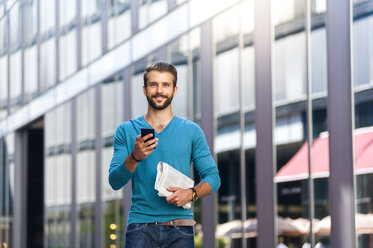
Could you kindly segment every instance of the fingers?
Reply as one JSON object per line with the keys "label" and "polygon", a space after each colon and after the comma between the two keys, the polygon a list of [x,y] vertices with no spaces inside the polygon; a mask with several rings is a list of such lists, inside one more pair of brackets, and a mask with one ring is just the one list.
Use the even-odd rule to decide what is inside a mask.
{"label": "fingers", "polygon": [[178,190],[179,189],[181,188],[175,187],[169,187],[165,190],[172,192],[174,192]]}
{"label": "fingers", "polygon": [[154,149],[158,144],[158,138],[155,138],[150,140],[146,142],[145,141],[153,136],[153,134],[149,134],[142,137],[141,136],[141,135],[136,136],[135,146],[134,151],[133,151],[137,159],[144,160],[150,154],[154,151]]}
{"label": "fingers", "polygon": [[175,192],[173,194],[167,197],[166,196],[166,201],[171,204],[176,205],[174,206],[180,207],[184,205],[189,201],[188,197],[189,191],[188,189],[183,189],[176,187],[170,187],[166,189],[171,192]]}

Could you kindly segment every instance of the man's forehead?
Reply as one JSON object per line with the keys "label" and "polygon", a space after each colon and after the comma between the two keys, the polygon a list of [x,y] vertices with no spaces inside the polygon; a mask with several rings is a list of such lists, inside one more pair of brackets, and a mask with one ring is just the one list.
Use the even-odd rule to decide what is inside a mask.
{"label": "man's forehead", "polygon": [[168,82],[168,81],[172,82],[173,78],[174,78],[172,74],[170,72],[164,71],[160,71],[152,70],[154,71],[150,71],[147,75],[148,80],[156,81],[160,81],[164,82],[164,81]]}

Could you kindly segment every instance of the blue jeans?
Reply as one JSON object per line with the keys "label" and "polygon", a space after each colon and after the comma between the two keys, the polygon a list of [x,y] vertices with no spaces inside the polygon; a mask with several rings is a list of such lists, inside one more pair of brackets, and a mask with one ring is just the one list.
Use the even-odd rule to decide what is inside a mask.
{"label": "blue jeans", "polygon": [[194,248],[194,233],[193,226],[169,226],[146,224],[132,224],[127,227],[125,248],[170,248],[168,247],[177,248]]}

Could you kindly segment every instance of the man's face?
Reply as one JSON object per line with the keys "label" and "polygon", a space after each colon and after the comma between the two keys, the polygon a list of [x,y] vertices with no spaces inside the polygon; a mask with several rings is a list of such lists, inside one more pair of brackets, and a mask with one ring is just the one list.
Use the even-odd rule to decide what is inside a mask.
{"label": "man's face", "polygon": [[172,101],[173,98],[176,94],[178,86],[174,87],[173,82],[173,75],[168,72],[161,72],[153,70],[147,74],[147,82],[146,86],[147,87],[143,86],[144,92],[149,104],[153,109],[162,110],[168,107]]}

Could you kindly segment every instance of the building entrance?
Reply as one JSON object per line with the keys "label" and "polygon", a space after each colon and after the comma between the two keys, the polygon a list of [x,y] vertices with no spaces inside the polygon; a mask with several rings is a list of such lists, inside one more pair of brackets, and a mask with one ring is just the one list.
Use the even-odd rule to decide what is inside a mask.
{"label": "building entrance", "polygon": [[27,160],[26,158],[27,166],[27,231],[27,247],[32,248],[43,247],[44,239],[43,229],[44,223],[43,224],[44,210],[44,139],[44,126],[42,120],[30,126],[30,127],[27,131]]}

